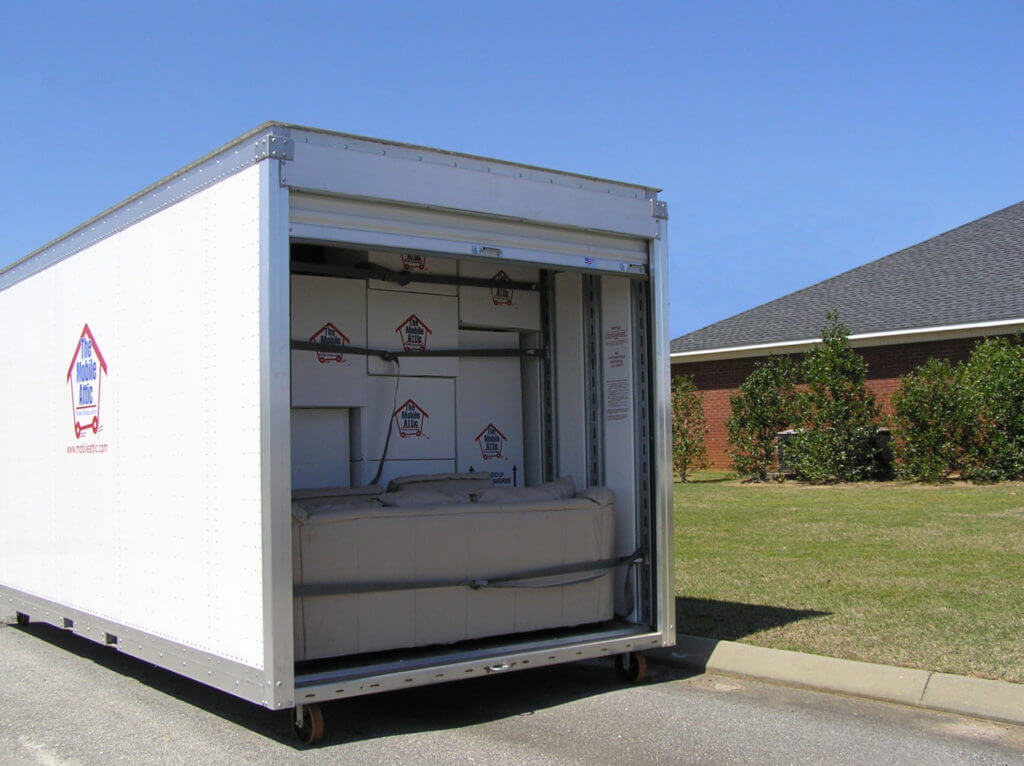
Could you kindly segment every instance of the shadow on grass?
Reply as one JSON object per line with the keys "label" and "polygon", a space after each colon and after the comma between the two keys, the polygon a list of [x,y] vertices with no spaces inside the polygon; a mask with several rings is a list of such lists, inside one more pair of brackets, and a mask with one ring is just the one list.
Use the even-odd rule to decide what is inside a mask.
{"label": "shadow on grass", "polygon": [[685,482],[681,481],[678,474],[673,475],[673,482],[676,484],[698,484],[721,483],[737,480],[738,476],[728,473],[715,473],[706,475],[696,474],[689,474]]}
{"label": "shadow on grass", "polygon": [[786,608],[774,606],[682,597],[676,597],[677,632],[684,634],[721,640],[738,640],[755,633],[789,624],[800,620],[826,616],[831,613],[815,610]]}

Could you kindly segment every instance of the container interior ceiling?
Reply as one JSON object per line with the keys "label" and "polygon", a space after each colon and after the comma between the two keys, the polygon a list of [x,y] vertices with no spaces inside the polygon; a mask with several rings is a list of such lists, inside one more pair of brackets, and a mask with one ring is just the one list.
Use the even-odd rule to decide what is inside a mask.
{"label": "container interior ceiling", "polygon": [[[312,497],[333,488],[383,487],[401,477],[479,472],[497,488],[515,491],[570,477],[576,492],[603,486],[614,492],[611,555],[636,561],[611,568],[614,608],[605,628],[622,630],[651,625],[655,621],[650,538],[653,518],[650,409],[647,393],[650,291],[647,277],[591,272],[480,257],[470,258],[304,241],[291,241],[291,478],[294,497]],[[330,623],[312,607],[330,603],[324,599],[296,598],[296,621]],[[353,641],[332,653],[350,656],[392,646]],[[312,651],[297,628],[296,660],[321,659],[332,651]],[[393,600],[393,609],[430,609],[428,598],[415,603]],[[301,534],[310,548],[320,528],[310,526]],[[392,542],[383,557],[411,555]],[[405,644],[452,643],[451,636],[432,642],[410,637]],[[301,579],[299,558],[314,554],[296,552],[296,580]],[[603,557],[592,551],[580,556],[589,562]],[[421,514],[408,523],[424,523]],[[578,628],[594,632],[594,623]]]}

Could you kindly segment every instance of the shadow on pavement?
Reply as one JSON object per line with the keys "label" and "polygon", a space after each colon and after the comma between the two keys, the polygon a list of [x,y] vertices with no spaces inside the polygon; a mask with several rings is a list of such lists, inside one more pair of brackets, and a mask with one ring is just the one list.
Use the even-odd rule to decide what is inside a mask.
{"label": "shadow on pavement", "polygon": [[[583,661],[449,683],[400,690],[335,701],[321,705],[328,733],[320,747],[395,735],[458,728],[518,716],[630,687],[618,677],[610,658]],[[295,741],[291,734],[291,711],[271,711],[65,631],[41,622],[14,628],[191,705],[295,749],[308,749]],[[649,664],[647,677],[640,685],[663,683],[697,675],[695,671]]]}
{"label": "shadow on pavement", "polygon": [[677,632],[684,634],[721,640],[737,640],[758,632],[778,627],[805,619],[826,616],[831,613],[816,610],[787,608],[774,606],[682,597],[676,597]]}

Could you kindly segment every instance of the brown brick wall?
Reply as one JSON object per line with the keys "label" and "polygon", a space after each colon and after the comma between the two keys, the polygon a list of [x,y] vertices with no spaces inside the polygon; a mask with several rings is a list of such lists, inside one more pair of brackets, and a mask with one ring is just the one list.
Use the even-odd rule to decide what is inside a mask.
{"label": "brown brick wall", "polygon": [[[710,430],[706,439],[710,468],[724,470],[730,468],[725,422],[729,414],[729,400],[758,361],[763,361],[765,357],[672,364],[672,374],[691,374],[704,400],[705,417]],[[891,413],[890,400],[899,383],[899,376],[904,375],[931,357],[945,358],[955,361],[966,359],[979,338],[881,346],[858,349],[868,365],[868,387],[875,395],[885,414]]]}

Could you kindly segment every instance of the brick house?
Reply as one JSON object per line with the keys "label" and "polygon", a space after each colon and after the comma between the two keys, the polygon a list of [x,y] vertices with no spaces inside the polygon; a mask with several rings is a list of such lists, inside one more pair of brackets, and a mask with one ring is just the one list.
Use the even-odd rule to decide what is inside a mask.
{"label": "brick house", "polygon": [[899,386],[899,378],[930,357],[944,357],[954,361],[965,359],[980,338],[1013,334],[1024,330],[1024,206],[1021,202],[928,240],[672,340],[670,347],[672,374],[691,374],[703,396],[709,432],[706,442],[712,468],[729,468],[725,422],[729,412],[729,399],[757,362],[769,355],[799,354],[817,344],[828,311],[836,311],[851,331],[850,342],[868,363],[868,384],[887,413],[892,392]]}

